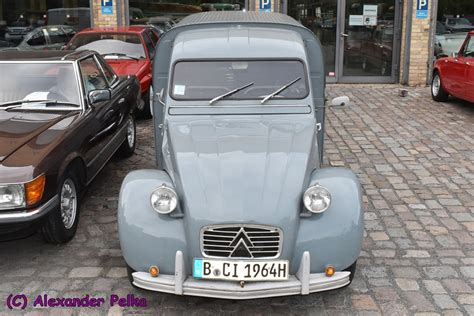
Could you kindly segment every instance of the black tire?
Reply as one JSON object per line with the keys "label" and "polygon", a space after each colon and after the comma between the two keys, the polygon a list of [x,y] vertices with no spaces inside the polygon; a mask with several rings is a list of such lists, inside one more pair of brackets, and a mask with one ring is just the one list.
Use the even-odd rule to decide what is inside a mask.
{"label": "black tire", "polygon": [[349,280],[350,282],[345,286],[349,286],[352,282],[354,278],[356,269],[357,261],[357,260],[347,268],[342,271],[347,271],[351,273],[350,276]]}
{"label": "black tire", "polygon": [[148,119],[152,118],[152,116],[150,106],[150,90],[148,90],[142,95],[143,107],[141,110],[138,110],[138,116],[143,119]]}
{"label": "black tire", "polygon": [[124,123],[127,125],[126,130],[126,135],[124,140],[122,144],[119,148],[117,152],[118,155],[123,158],[127,158],[133,155],[135,151],[136,145],[136,126],[134,118],[132,115],[129,115],[126,122]]}
{"label": "black tire", "polygon": [[138,288],[137,286],[133,284],[133,278],[132,274],[136,271],[127,264],[127,273],[128,279],[130,283],[134,288]]}
{"label": "black tire", "polygon": [[[77,177],[73,172],[68,170],[62,178],[58,187],[59,206],[56,209],[52,210],[40,228],[41,233],[46,242],[54,244],[62,244],[71,240],[76,233],[79,221],[80,199],[80,185]],[[66,207],[75,209],[68,211]],[[71,216],[65,216],[68,212]]]}
{"label": "black tire", "polygon": [[431,84],[431,93],[433,100],[437,101],[438,102],[444,102],[448,100],[448,98],[449,94],[444,90],[442,82],[441,77],[438,71],[435,71],[433,75],[432,81]]}

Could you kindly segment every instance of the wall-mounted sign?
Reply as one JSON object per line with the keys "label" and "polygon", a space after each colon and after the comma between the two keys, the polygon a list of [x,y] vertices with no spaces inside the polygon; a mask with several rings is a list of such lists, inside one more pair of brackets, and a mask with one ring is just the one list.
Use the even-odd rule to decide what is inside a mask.
{"label": "wall-mounted sign", "polygon": [[259,11],[262,12],[270,12],[272,11],[271,4],[271,0],[259,0]]}
{"label": "wall-mounted sign", "polygon": [[427,18],[428,18],[428,0],[417,0],[416,18],[422,19]]}
{"label": "wall-mounted sign", "polygon": [[113,0],[101,0],[101,4],[102,14],[106,15],[110,15],[113,14]]}
{"label": "wall-mounted sign", "polygon": [[364,24],[364,16],[362,15],[350,15],[349,18],[349,25],[352,26],[363,26]]}
{"label": "wall-mounted sign", "polygon": [[378,10],[378,5],[364,5],[363,8],[363,15],[366,16],[377,16]]}

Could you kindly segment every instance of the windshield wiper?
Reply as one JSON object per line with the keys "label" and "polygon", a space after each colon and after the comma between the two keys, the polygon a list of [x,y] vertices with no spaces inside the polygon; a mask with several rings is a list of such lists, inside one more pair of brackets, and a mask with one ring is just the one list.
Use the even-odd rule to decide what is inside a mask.
{"label": "windshield wiper", "polygon": [[106,54],[101,54],[101,56],[113,56],[126,57],[134,60],[139,61],[139,58],[129,55],[122,53],[104,53]]}
{"label": "windshield wiper", "polygon": [[253,85],[255,83],[253,82],[250,83],[245,85],[237,88],[226,93],[218,96],[209,101],[209,105],[211,105],[216,102],[226,97],[234,94],[248,87]]}
{"label": "windshield wiper", "polygon": [[292,85],[301,79],[301,77],[299,77],[297,78],[283,86],[274,92],[268,95],[264,98],[261,100],[261,104],[263,104],[270,99],[281,93],[281,92],[285,90]]}
{"label": "windshield wiper", "polygon": [[6,110],[22,106],[23,104],[30,103],[42,103],[46,105],[46,106],[53,105],[72,105],[76,107],[80,105],[74,103],[63,101],[54,100],[50,100],[46,99],[47,100],[19,100],[2,103],[1,102],[0,107],[5,107]]}

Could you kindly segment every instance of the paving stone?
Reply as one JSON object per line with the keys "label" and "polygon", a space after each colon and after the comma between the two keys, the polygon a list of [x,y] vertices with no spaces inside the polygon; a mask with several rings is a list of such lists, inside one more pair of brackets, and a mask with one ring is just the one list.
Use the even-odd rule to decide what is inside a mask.
{"label": "paving stone", "polygon": [[371,296],[367,295],[354,295],[352,298],[352,303],[353,307],[357,310],[378,310],[378,308]]}
{"label": "paving stone", "polygon": [[77,268],[73,268],[69,274],[69,277],[74,278],[91,278],[98,277],[101,273],[103,269],[104,268],[98,267],[79,267]]}
{"label": "paving stone", "polygon": [[415,280],[407,279],[395,279],[396,282],[400,289],[404,291],[415,291],[419,290],[419,286],[417,282]]}
{"label": "paving stone", "polygon": [[458,308],[458,305],[448,296],[450,295],[443,295],[437,294],[432,296],[434,300],[436,305],[443,309],[454,309]]}

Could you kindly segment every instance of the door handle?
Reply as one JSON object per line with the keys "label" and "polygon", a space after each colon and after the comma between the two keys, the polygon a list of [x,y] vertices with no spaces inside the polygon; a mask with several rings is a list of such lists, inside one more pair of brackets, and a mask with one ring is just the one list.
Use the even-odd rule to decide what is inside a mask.
{"label": "door handle", "polygon": [[349,35],[345,33],[344,33],[339,34],[343,37],[349,37]]}

